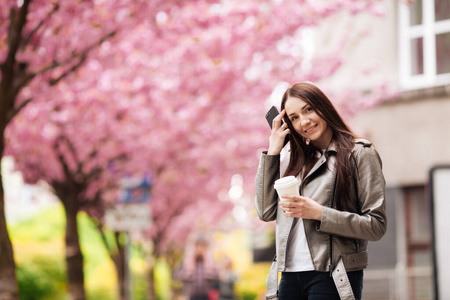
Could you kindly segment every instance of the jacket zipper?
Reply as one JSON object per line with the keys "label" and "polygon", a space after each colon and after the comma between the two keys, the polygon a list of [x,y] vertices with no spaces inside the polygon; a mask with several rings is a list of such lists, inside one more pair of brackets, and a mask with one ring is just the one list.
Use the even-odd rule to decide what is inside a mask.
{"label": "jacket zipper", "polygon": [[[333,265],[333,236],[334,235],[330,234],[330,263],[329,267],[330,277],[332,277]],[[331,208],[335,207],[334,206],[335,193],[336,189],[337,175],[336,176],[333,189],[333,193],[331,203]]]}

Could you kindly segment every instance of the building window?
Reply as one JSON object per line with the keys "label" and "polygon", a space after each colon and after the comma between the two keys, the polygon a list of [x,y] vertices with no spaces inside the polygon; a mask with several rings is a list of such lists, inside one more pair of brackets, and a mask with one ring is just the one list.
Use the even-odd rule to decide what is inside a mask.
{"label": "building window", "polygon": [[450,0],[410,0],[408,1],[400,1],[399,14],[399,57],[400,85],[405,90],[417,89],[450,84]]}

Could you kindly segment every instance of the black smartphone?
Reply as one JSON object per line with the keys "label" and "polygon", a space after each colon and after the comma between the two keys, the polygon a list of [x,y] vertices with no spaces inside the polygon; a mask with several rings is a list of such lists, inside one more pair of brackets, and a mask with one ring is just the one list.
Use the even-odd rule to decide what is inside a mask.
{"label": "black smartphone", "polygon": [[[266,114],[265,117],[267,121],[269,124],[270,128],[272,128],[272,124],[273,120],[279,113],[276,107],[274,106],[272,106]],[[288,134],[285,139],[283,147],[289,142],[289,134]],[[284,123],[283,119],[282,121],[281,119],[281,125],[285,124]]]}

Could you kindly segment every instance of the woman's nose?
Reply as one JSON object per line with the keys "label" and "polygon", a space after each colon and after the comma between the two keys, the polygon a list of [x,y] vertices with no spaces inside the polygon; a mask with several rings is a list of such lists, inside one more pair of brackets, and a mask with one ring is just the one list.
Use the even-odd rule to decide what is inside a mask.
{"label": "woman's nose", "polygon": [[301,126],[305,126],[305,125],[309,124],[310,121],[309,118],[302,118],[301,121]]}

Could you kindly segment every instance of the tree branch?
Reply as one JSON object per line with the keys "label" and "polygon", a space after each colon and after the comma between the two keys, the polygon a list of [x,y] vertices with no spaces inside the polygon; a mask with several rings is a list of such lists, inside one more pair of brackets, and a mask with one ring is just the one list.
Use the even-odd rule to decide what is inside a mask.
{"label": "tree branch", "polygon": [[89,46],[79,53],[73,52],[71,56],[64,60],[60,62],[54,61],[50,64],[42,69],[37,71],[35,75],[38,75],[46,72],[50,70],[69,63],[75,59],[79,58],[79,61],[70,69],[58,77],[50,80],[50,84],[53,85],[57,84],[59,81],[71,73],[78,69],[87,58],[88,53],[98,46],[102,44],[105,40],[115,35],[117,30],[115,30],[100,38],[100,39]]}
{"label": "tree branch", "polygon": [[93,179],[95,179],[99,177],[99,176],[102,172],[102,168],[100,167],[94,167],[85,177],[87,182]]}
{"label": "tree branch", "polygon": [[85,197],[84,199],[80,199],[80,207],[86,211],[89,215],[91,215],[89,209],[93,207],[95,208],[99,208],[101,196],[103,192],[104,189],[98,189],[95,194],[94,196],[89,199]]}
{"label": "tree branch", "polygon": [[[102,168],[100,167],[96,167],[98,168],[93,168],[85,177],[87,181],[98,175],[102,172]],[[114,162],[127,159],[127,155],[125,154],[120,154],[113,158],[112,158],[109,160],[107,165],[109,165]],[[112,183],[110,187],[114,186],[112,185]]]}
{"label": "tree branch", "polygon": [[32,98],[30,98],[21,103],[21,104],[18,108],[14,108],[8,112],[7,119],[7,121],[5,122],[9,123],[24,107],[31,102]]}
{"label": "tree branch", "polygon": [[15,58],[21,42],[22,32],[25,25],[27,21],[28,8],[31,0],[24,0],[24,1],[19,11],[18,17],[16,17],[16,10],[13,8],[11,8],[10,13],[10,26],[8,32],[8,43],[9,49],[5,63],[8,69],[12,70],[15,63]]}
{"label": "tree branch", "polygon": [[0,65],[1,69],[0,96],[1,101],[0,114],[3,118],[2,122],[5,122],[6,117],[10,109],[14,108],[15,97],[10,97],[14,85],[15,75],[16,56],[22,36],[22,32],[27,20],[28,6],[31,0],[24,0],[17,17],[17,11],[13,8],[10,9],[10,24],[9,24],[7,41],[8,45],[8,51],[4,62]]}
{"label": "tree branch", "polygon": [[20,46],[24,47],[28,43],[31,38],[52,14],[58,10],[59,4],[54,4],[52,9],[47,15],[45,19],[40,22],[26,38],[22,38],[22,32],[27,20],[28,7],[31,0],[24,0],[17,17],[17,11],[11,7],[10,14],[10,25],[8,31],[8,53],[5,62],[0,65],[1,69],[1,73],[0,92],[2,105],[0,110],[5,119],[7,125],[32,99],[28,99],[17,108],[14,108],[14,104],[21,89],[27,85],[36,76],[58,67],[66,65],[77,60],[72,67],[65,71],[57,77],[50,80],[49,85],[54,85],[81,67],[86,60],[89,52],[109,38],[116,34],[116,30],[106,34],[79,53],[74,52],[70,57],[60,62],[55,61],[35,72],[27,72],[27,63],[20,63],[16,71],[15,67],[17,63],[16,58],[16,54]]}
{"label": "tree branch", "polygon": [[51,79],[49,82],[49,83],[51,86],[56,85],[59,81],[75,71],[85,62],[87,57],[85,56],[87,55],[83,54],[79,57],[79,61],[73,66],[68,70],[64,72],[59,77]]}
{"label": "tree branch", "polygon": [[66,178],[69,177],[71,178],[72,176],[65,158],[64,157],[60,150],[60,146],[58,142],[57,142],[55,146],[56,156],[57,154],[58,159],[61,164],[63,168],[64,173],[66,176]]}
{"label": "tree branch", "polygon": [[[71,142],[66,136],[62,135],[60,135],[57,140],[64,141],[68,147],[68,148],[74,159],[74,160],[77,164],[77,168],[76,173],[81,173],[82,165],[76,154],[75,148]],[[59,145],[57,142],[58,148],[59,150]]]}
{"label": "tree branch", "polygon": [[28,35],[28,36],[23,39],[21,43],[21,47],[25,47],[29,42],[33,36],[52,15],[59,9],[59,4],[57,3],[52,3],[53,8],[49,11],[45,18],[39,22],[39,23]]}

